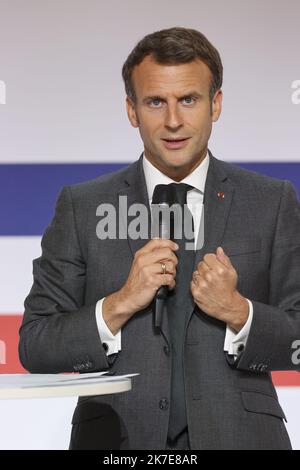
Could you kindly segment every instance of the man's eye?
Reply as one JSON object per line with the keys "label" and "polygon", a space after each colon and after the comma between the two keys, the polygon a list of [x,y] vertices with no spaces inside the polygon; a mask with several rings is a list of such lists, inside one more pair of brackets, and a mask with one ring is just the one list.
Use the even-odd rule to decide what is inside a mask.
{"label": "man's eye", "polygon": [[159,99],[154,99],[150,101],[150,105],[153,105],[154,107],[158,107],[159,104],[160,106],[161,100]]}
{"label": "man's eye", "polygon": [[191,104],[195,101],[194,97],[190,96],[183,98],[183,101],[187,102],[185,103],[187,104]]}

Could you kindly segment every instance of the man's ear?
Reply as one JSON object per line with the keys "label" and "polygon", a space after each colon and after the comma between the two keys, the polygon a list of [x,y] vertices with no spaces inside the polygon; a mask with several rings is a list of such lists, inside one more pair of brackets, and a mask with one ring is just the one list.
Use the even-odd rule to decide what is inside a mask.
{"label": "man's ear", "polygon": [[223,95],[222,90],[218,90],[215,94],[212,101],[212,121],[215,122],[218,120],[222,110],[222,103]]}
{"label": "man's ear", "polygon": [[127,114],[130,122],[133,127],[137,128],[139,127],[139,123],[138,118],[135,107],[135,105],[131,98],[127,96],[126,99],[126,104]]}

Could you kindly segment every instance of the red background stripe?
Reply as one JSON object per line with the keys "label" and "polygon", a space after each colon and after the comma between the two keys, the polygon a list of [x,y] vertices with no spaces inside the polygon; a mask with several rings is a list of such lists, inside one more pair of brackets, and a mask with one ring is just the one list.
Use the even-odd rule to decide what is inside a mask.
{"label": "red background stripe", "polygon": [[[22,373],[26,372],[20,364],[18,354],[19,330],[22,320],[22,315],[0,315],[0,340],[4,341],[6,345],[6,364],[0,364],[0,374],[15,373]],[[274,385],[279,386],[300,386],[300,373],[296,372],[275,372],[272,374]]]}

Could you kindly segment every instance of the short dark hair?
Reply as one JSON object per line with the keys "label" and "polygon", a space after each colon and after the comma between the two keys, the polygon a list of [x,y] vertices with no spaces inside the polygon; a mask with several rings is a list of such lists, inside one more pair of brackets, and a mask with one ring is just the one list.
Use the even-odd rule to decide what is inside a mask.
{"label": "short dark hair", "polygon": [[217,50],[202,33],[196,30],[180,27],[172,27],[172,28],[161,30],[148,35],[138,42],[127,58],[122,68],[122,76],[124,81],[126,94],[136,103],[136,96],[132,80],[132,74],[134,67],[141,63],[146,56],[151,55],[157,63],[165,65],[171,65],[191,62],[196,59],[199,59],[207,65],[211,71],[212,77],[210,92],[210,98],[212,101],[215,92],[221,88],[223,79],[223,67],[219,52]]}

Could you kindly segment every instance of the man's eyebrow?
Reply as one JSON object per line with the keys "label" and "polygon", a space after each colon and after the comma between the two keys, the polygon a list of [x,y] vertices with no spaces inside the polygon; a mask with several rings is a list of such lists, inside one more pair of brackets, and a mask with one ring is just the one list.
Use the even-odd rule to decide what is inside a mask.
{"label": "man's eyebrow", "polygon": [[[190,91],[186,93],[178,98],[180,100],[185,99],[183,98],[191,97],[191,96],[199,98],[203,97],[203,94],[200,93],[196,91]],[[143,98],[142,102],[145,103],[149,101],[159,99],[157,100],[165,101],[165,98],[159,95],[150,95]]]}

